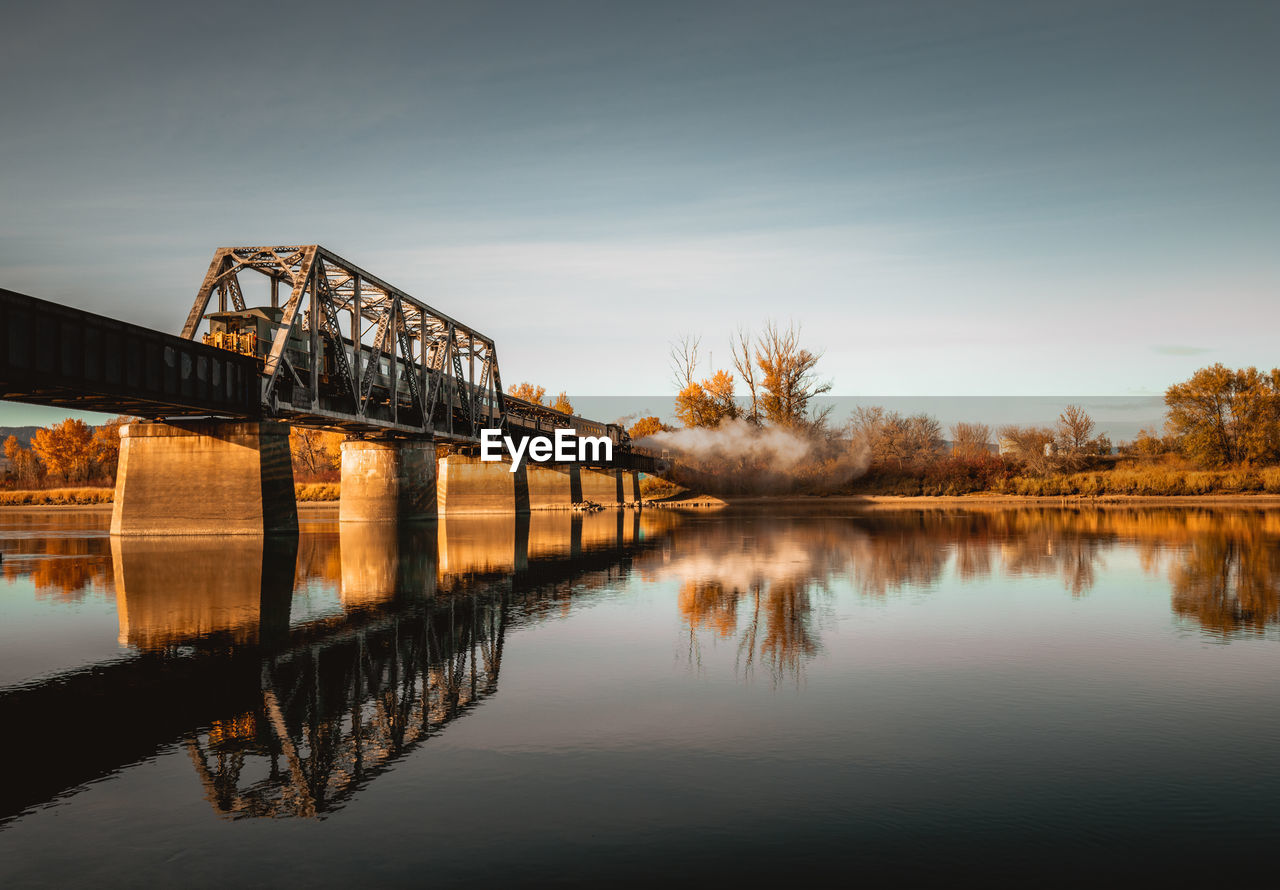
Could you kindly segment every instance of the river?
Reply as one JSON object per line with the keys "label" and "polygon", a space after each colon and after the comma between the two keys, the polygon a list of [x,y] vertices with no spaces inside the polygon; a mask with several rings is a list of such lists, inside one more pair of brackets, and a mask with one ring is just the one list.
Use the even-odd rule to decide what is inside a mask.
{"label": "river", "polygon": [[828,880],[907,883],[976,877],[991,883],[1242,882],[1280,830],[1280,694],[1280,512],[1247,508],[873,508],[782,503],[705,512],[541,513],[525,519],[455,518],[407,530],[336,522],[336,509],[305,509],[296,540],[111,539],[105,511],[0,510],[0,885],[337,886],[760,883]]}

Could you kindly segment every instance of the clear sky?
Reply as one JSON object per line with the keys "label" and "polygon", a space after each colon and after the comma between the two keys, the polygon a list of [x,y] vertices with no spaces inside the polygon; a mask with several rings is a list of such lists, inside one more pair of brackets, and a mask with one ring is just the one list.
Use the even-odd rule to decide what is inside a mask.
{"label": "clear sky", "polygon": [[837,395],[1151,395],[1209,363],[1280,365],[1280,2],[1130,2],[522,2],[238,4],[34,2],[7,2],[0,52],[0,286],[177,332],[217,245],[318,242],[497,339],[505,381],[532,380],[581,396],[668,394],[667,342],[699,332],[717,365],[727,362],[729,330],[773,318],[799,321]]}

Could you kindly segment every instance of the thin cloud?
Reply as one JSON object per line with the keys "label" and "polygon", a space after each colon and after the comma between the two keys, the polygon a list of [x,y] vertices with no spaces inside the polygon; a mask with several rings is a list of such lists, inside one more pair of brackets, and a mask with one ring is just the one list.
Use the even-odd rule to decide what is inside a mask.
{"label": "thin cloud", "polygon": [[1184,345],[1166,344],[1153,346],[1153,351],[1159,354],[1174,356],[1192,356],[1205,354],[1211,352],[1212,348]]}

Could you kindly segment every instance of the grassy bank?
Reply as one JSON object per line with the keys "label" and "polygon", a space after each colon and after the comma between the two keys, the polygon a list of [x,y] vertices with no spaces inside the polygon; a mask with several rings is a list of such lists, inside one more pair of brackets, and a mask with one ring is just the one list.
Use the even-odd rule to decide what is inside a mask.
{"label": "grassy bank", "polygon": [[[0,491],[0,506],[53,506],[109,504],[113,501],[114,489],[103,487],[61,488],[38,490],[20,490]],[[339,500],[340,486],[336,483],[296,483],[295,488],[296,499],[301,502],[332,502]]]}
{"label": "grassy bank", "polygon": [[1104,472],[1087,472],[1041,477],[1017,477],[1004,481],[999,488],[999,493],[1024,496],[1092,496],[1115,495],[1148,496],[1185,496],[1239,494],[1280,494],[1280,468],[1271,467],[1260,469],[1244,469],[1191,471],[1159,468],[1141,469],[1117,469]]}
{"label": "grassy bank", "polygon": [[1156,465],[1147,467],[1133,466],[1039,476],[1021,474],[994,466],[970,468],[968,472],[887,472],[874,468],[865,476],[855,481],[847,493],[877,496],[955,496],[978,494],[1024,497],[1091,497],[1114,496],[1169,497],[1265,494],[1280,494],[1280,467],[1203,470]]}
{"label": "grassy bank", "polygon": [[79,505],[106,504],[112,502],[114,492],[112,488],[85,487],[81,488],[62,488],[39,490],[24,490],[0,491],[0,506],[43,505]]}
{"label": "grassy bank", "polygon": [[335,501],[339,500],[340,492],[340,484],[333,482],[321,482],[317,483],[295,483],[296,500],[300,502],[312,502]]}
{"label": "grassy bank", "polygon": [[[951,497],[969,495],[994,495],[1014,497],[1181,497],[1266,494],[1280,495],[1280,467],[1220,470],[1190,470],[1182,468],[1154,467],[1146,468],[1122,468],[1038,477],[989,472],[969,472],[949,474],[872,471],[839,494],[909,497]],[[111,504],[114,492],[112,488],[84,487],[35,490],[0,491],[0,506],[80,505]],[[338,502],[340,495],[339,482],[295,483],[296,500],[300,502]],[[641,482],[641,495],[647,500],[677,499],[687,492],[680,486],[650,476]]]}

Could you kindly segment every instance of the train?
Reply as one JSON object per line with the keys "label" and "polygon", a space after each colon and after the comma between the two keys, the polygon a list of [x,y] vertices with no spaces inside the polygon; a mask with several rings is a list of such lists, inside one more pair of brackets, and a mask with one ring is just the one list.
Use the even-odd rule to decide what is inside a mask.
{"label": "train", "polygon": [[[208,345],[255,357],[263,368],[282,320],[283,310],[275,307],[255,307],[242,310],[209,313],[205,317],[210,327],[203,340]],[[511,396],[502,394],[505,426],[511,434],[549,434],[560,428],[572,428],[578,436],[605,437],[612,442],[615,453],[631,451],[631,439],[623,425],[595,421]],[[392,401],[392,357],[382,354],[374,367],[368,401],[362,407],[366,418],[389,421],[402,417],[413,418],[418,410],[413,397],[410,373],[421,375],[421,369],[396,356],[395,405]],[[296,382],[292,374],[281,374],[277,388],[280,401],[304,413],[312,404],[311,392],[305,390],[312,368],[309,332],[296,326],[286,342],[285,357],[300,379]],[[350,395],[344,393],[339,359],[328,337],[320,337],[319,386],[318,400],[323,408],[341,413],[345,404],[349,411]],[[456,418],[466,418],[468,389],[476,389],[474,402],[482,413],[482,425],[499,426],[497,413],[486,402],[478,386],[458,380],[454,392],[452,409]],[[347,366],[353,366],[352,342],[344,337],[342,341]],[[304,383],[302,391],[298,393],[298,382]],[[362,366],[361,377],[368,372]]]}

